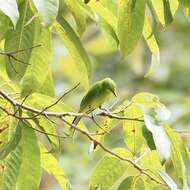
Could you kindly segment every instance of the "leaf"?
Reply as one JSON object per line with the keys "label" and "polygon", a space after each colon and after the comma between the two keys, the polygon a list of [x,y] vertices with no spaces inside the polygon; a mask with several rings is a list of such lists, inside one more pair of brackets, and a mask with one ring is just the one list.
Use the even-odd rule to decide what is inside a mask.
{"label": "leaf", "polygon": [[[164,127],[169,138],[171,142],[172,154],[172,159],[173,165],[175,169],[175,171],[178,177],[178,180],[185,182],[187,181],[187,185],[189,185],[190,187],[190,160],[188,154],[188,153],[184,144],[180,136],[171,129],[168,125],[164,125]],[[185,185],[184,183],[183,185]]]}
{"label": "leaf", "polygon": [[[90,178],[89,185],[89,189],[91,190],[95,190],[99,188],[102,190],[107,190],[111,189],[112,186],[120,181],[124,176],[126,177],[131,175],[135,175],[137,171],[135,170],[134,170],[133,166],[128,163],[129,162],[123,161],[121,160],[108,154],[107,154],[100,160],[94,169]],[[124,149],[120,148],[119,148],[115,150],[116,153],[124,157],[128,157],[128,158],[132,156],[131,153]]]}
{"label": "leaf", "polygon": [[23,123],[22,130],[22,137],[21,141],[22,151],[22,161],[18,178],[17,183],[17,189],[37,190],[39,188],[41,177],[41,173],[42,173],[41,169],[40,156],[40,152],[36,136],[34,130],[26,125],[27,124]]}
{"label": "leaf", "polygon": [[117,32],[117,18],[114,14],[108,7],[103,5],[102,3],[98,2],[93,2],[92,0],[92,3],[87,4],[95,11],[97,15],[111,26],[115,32],[116,34]]}
{"label": "leaf", "polygon": [[3,190],[15,190],[16,188],[16,184],[17,178],[19,174],[19,172],[21,161],[22,150],[20,146],[17,146],[15,150],[11,152],[5,161],[4,168],[3,172],[2,181],[0,181],[0,189]]}
{"label": "leaf", "polygon": [[59,0],[33,0],[33,2],[37,9],[38,10],[41,21],[44,26],[48,26],[52,24],[56,19],[58,12],[59,4]]}
{"label": "leaf", "polygon": [[165,171],[157,170],[157,171],[162,178],[170,188],[172,190],[179,190],[177,186],[177,185],[173,180]]}
{"label": "leaf", "polygon": [[46,78],[48,74],[49,66],[51,55],[51,51],[52,43],[51,34],[49,30],[50,29],[42,29],[41,33],[38,38],[38,44],[41,44],[41,47],[35,48],[32,52],[29,62],[29,64],[23,78],[22,83],[22,88],[21,93],[22,97],[24,97],[29,94],[39,91],[45,81]]}
{"label": "leaf", "polygon": [[145,185],[143,179],[139,177],[129,177],[125,179],[120,185],[118,189],[119,190],[145,190]]}
{"label": "leaf", "polygon": [[147,153],[145,153],[145,155],[141,158],[140,162],[143,167],[149,169],[149,170],[153,175],[154,173],[154,177],[159,181],[161,181],[161,177],[160,176],[157,172],[158,169],[163,171],[165,170],[164,166],[162,166],[160,161],[159,156],[157,152],[153,150],[154,151],[151,151]]}
{"label": "leaf", "polygon": [[146,77],[151,76],[149,75],[153,74],[160,64],[160,54],[158,45],[154,35],[151,33],[153,32],[151,26],[150,22],[147,16],[146,15],[145,19],[143,31],[143,35],[150,50],[152,54],[151,66],[150,67],[148,71],[145,76]]}
{"label": "leaf", "polygon": [[157,0],[151,0],[152,4],[157,15],[160,22],[163,26],[167,26],[167,24],[168,24],[173,20],[171,20],[175,13],[178,7],[178,0],[161,0],[163,1]]}
{"label": "leaf", "polygon": [[144,21],[145,13],[145,9],[146,1],[144,0],[139,1],[127,0],[119,0],[118,21],[117,27],[118,31],[118,37],[120,44],[121,57],[124,58],[132,52],[140,38],[143,30]]}
{"label": "leaf", "polygon": [[[39,23],[37,18],[36,18],[26,26],[25,25],[31,18],[33,15],[33,13],[29,6],[29,2],[30,1],[26,0],[20,5],[19,9],[20,11],[20,18],[17,24],[16,30],[10,30],[7,34],[5,42],[5,51],[8,52],[21,50],[25,49],[30,48],[36,45],[36,39],[38,38],[39,30]],[[6,66],[7,72],[9,76],[12,80],[20,80],[24,74],[25,71],[28,65],[30,57],[32,50],[26,50],[26,51],[15,53],[14,55],[16,59],[21,60],[19,61],[18,61],[11,59],[11,62],[7,57],[6,60]]]}
{"label": "leaf", "polygon": [[19,18],[19,13],[16,0],[7,0],[5,1],[1,0],[0,3],[0,9],[3,13],[9,17],[12,22],[14,26],[15,28],[17,23],[17,22]]}
{"label": "leaf", "polygon": [[9,18],[8,20],[7,16],[3,15],[4,14],[0,12],[0,19],[1,17],[0,22],[0,32],[1,30],[0,35],[0,41],[4,38],[5,38],[6,35],[9,28]]}
{"label": "leaf", "polygon": [[[129,149],[133,154],[133,155],[137,154],[140,150],[143,144],[142,128],[144,124],[145,123],[137,121],[131,120],[125,120],[123,123],[124,136],[124,140],[127,145],[127,146]],[[143,116],[143,112],[138,105],[132,105],[125,109],[124,116],[130,118],[139,118]]]}
{"label": "leaf", "polygon": [[43,168],[49,173],[53,175],[58,182],[59,184],[63,190],[69,190],[69,183],[67,177],[65,175],[63,170],[60,166],[58,162],[52,155],[47,153],[49,151],[41,144],[40,143],[41,159],[41,163]]}
{"label": "leaf", "polygon": [[0,148],[0,160],[2,160],[6,158],[9,153],[15,149],[20,141],[21,137],[22,122],[20,121],[18,121],[18,123],[16,127],[15,131],[12,135],[10,139],[6,145],[5,143],[3,147],[2,145]]}
{"label": "leaf", "polygon": [[49,65],[47,76],[46,74],[46,78],[41,87],[38,91],[39,93],[47,95],[53,97],[55,96],[55,90],[53,78],[52,73],[50,66]]}
{"label": "leaf", "polygon": [[169,159],[171,154],[171,143],[163,127],[158,125],[155,125],[151,117],[150,116],[145,114],[144,117],[144,121],[147,128],[152,134],[156,148],[157,151],[160,157],[161,161],[162,162]]}
{"label": "leaf", "polygon": [[80,2],[78,0],[74,0],[70,1],[71,0],[66,0],[64,1],[67,6],[72,13],[72,14],[75,19],[76,24],[77,26],[77,30],[80,35],[85,31],[86,25],[86,19],[83,11],[80,5]]}
{"label": "leaf", "polygon": [[60,23],[57,23],[54,25],[56,30],[60,36],[64,43],[64,44],[68,49],[77,66],[80,73],[80,75],[79,79],[81,83],[85,89],[88,89],[89,85],[89,80],[91,73],[91,65],[90,60],[80,40],[76,34],[66,20],[62,17],[58,17],[58,22]]}

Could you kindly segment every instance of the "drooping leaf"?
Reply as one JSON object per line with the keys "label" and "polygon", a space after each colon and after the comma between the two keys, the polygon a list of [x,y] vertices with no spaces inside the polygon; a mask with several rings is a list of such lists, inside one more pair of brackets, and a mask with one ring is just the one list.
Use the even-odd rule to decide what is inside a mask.
{"label": "drooping leaf", "polygon": [[33,0],[34,4],[36,7],[39,13],[40,18],[42,23],[44,26],[48,26],[52,24],[56,19],[58,12],[59,4],[59,0]]}
{"label": "drooping leaf", "polygon": [[55,96],[55,90],[53,78],[52,74],[52,70],[51,70],[50,66],[49,66],[47,75],[45,80],[41,87],[38,91],[39,93],[47,95],[53,97]]}
{"label": "drooping leaf", "polygon": [[135,179],[131,176],[132,177],[129,177],[124,180],[123,180],[118,189],[119,190],[124,190],[131,189],[131,188],[133,184],[133,179]]}
{"label": "drooping leaf", "polygon": [[143,31],[143,35],[150,50],[152,54],[151,63],[150,67],[148,71],[145,76],[146,77],[150,76],[151,74],[155,72],[155,71],[158,67],[160,64],[160,54],[158,45],[154,35],[151,33],[153,32],[151,26],[150,22],[147,16],[146,15],[145,19]]}
{"label": "drooping leaf", "polygon": [[177,1],[179,0],[151,0],[153,6],[159,20],[162,25],[165,26],[171,22],[176,11],[178,7],[179,2]]}
{"label": "drooping leaf", "polygon": [[[131,175],[135,175],[137,171],[128,163],[119,159],[108,154],[102,158],[99,162],[94,169],[90,178],[89,185],[89,189],[91,190],[95,190],[99,188],[102,190],[108,190],[112,188],[114,184],[118,183],[124,176],[126,177]],[[131,153],[124,149],[116,149],[115,152],[120,155],[124,157],[130,157],[132,156]]]}
{"label": "drooping leaf", "polygon": [[9,154],[9,155],[5,161],[3,166],[1,165],[4,169],[3,170],[2,180],[0,182],[0,189],[3,190],[15,190],[16,188],[16,184],[17,178],[19,174],[19,172],[21,161],[22,150],[20,146],[17,146],[15,150]]}
{"label": "drooping leaf", "polygon": [[69,183],[67,177],[66,177],[64,172],[62,168],[60,166],[58,162],[52,155],[47,153],[48,151],[41,143],[40,147],[41,155],[41,163],[43,168],[49,173],[53,175],[58,182],[62,189],[63,190],[69,190]]}
{"label": "drooping leaf", "polygon": [[[169,126],[165,125],[164,126],[164,127],[169,138],[170,138],[172,151],[172,160],[174,168],[180,182],[182,181],[184,182],[182,183],[187,182],[187,184],[190,188],[190,159],[188,155],[188,153],[184,144],[180,136],[172,130]],[[183,185],[185,185],[184,183]]]}
{"label": "drooping leaf", "polygon": [[22,122],[20,121],[18,121],[18,123],[16,127],[15,131],[12,135],[10,139],[7,143],[0,147],[0,160],[2,160],[6,158],[9,153],[15,149],[20,141],[21,137]]}
{"label": "drooping leaf", "polygon": [[22,83],[22,88],[21,95],[24,97],[29,94],[39,91],[45,81],[48,74],[49,68],[49,64],[51,56],[51,49],[52,43],[51,34],[49,30],[50,29],[42,29],[41,33],[38,37],[37,43],[41,45],[41,47],[35,48],[32,52],[29,62],[29,64],[23,78]]}
{"label": "drooping leaf", "polygon": [[[21,4],[19,8],[20,12],[20,18],[17,24],[17,26],[15,30],[10,30],[7,34],[5,42],[5,51],[9,52],[13,51],[16,52],[23,49],[32,48],[32,47],[38,45],[35,40],[38,38],[39,30],[39,22],[37,18],[36,18],[31,22],[29,24],[25,25],[33,15],[33,13],[31,9],[30,10],[29,1],[27,0],[22,3]],[[17,80],[21,79],[28,65],[32,49],[29,49],[24,51],[16,53],[14,55],[17,60],[11,59],[11,60],[6,57],[6,66],[7,72],[9,76],[12,80]]]}
{"label": "drooping leaf", "polygon": [[118,20],[117,28],[118,30],[118,36],[120,44],[121,57],[124,58],[129,54],[130,54],[137,44],[142,34],[144,22],[146,1],[144,0],[139,1],[127,0],[121,0],[119,1]]}
{"label": "drooping leaf", "polygon": [[19,18],[19,13],[17,4],[16,0],[8,0],[4,1],[0,1],[0,9],[3,13],[9,17],[12,22],[15,28],[16,27],[17,22]]}
{"label": "drooping leaf", "polygon": [[96,1],[98,2],[93,1],[88,4],[93,10],[94,10],[97,15],[111,26],[115,32],[116,34],[117,32],[117,19],[116,15],[114,15],[112,11],[106,6],[102,4],[103,3]]}
{"label": "drooping leaf", "polygon": [[88,89],[89,85],[89,80],[91,73],[91,68],[90,60],[80,40],[72,28],[68,23],[63,17],[58,17],[58,22],[60,23],[56,23],[55,28],[56,30],[59,34],[64,43],[64,44],[68,49],[77,66],[80,73],[80,78],[79,80],[85,89]]}
{"label": "drooping leaf", "polygon": [[176,183],[174,181],[165,171],[157,170],[157,171],[162,178],[170,188],[172,190],[179,190]]}
{"label": "drooping leaf", "polygon": [[22,153],[22,161],[18,178],[17,183],[17,189],[22,189],[35,190],[39,189],[40,182],[41,178],[41,172],[40,152],[36,136],[34,130],[26,125],[27,124],[23,123],[22,130],[22,137],[21,141]]}
{"label": "drooping leaf", "polygon": [[78,0],[74,0],[70,1],[71,0],[66,0],[64,1],[69,9],[72,13],[74,18],[75,18],[75,21],[77,26],[77,30],[79,34],[81,34],[85,31],[86,25],[86,19],[83,11],[80,5],[80,2]]}

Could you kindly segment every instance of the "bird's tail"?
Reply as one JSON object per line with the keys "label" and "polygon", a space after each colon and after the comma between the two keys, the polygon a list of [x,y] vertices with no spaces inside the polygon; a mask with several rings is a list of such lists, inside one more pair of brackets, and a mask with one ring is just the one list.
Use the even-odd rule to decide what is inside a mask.
{"label": "bird's tail", "polygon": [[[77,126],[77,125],[79,122],[81,118],[81,116],[77,116],[73,119],[72,124],[76,126]],[[73,137],[76,129],[74,129],[76,128],[72,129],[72,137]]]}

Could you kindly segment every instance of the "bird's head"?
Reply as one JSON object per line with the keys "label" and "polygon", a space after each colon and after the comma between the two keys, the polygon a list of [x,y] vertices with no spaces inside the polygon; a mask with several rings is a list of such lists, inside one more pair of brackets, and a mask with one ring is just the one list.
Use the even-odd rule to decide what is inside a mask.
{"label": "bird's head", "polygon": [[105,88],[110,91],[112,91],[110,92],[114,94],[113,95],[117,97],[116,90],[116,85],[114,81],[110,78],[105,78],[104,80],[103,78],[103,82],[104,88]]}

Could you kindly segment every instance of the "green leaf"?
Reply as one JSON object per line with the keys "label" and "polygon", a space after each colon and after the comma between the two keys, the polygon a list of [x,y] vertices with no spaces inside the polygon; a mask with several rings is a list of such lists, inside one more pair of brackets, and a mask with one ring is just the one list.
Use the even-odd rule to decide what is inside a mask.
{"label": "green leaf", "polygon": [[68,23],[63,17],[58,17],[58,23],[55,24],[55,28],[56,30],[59,34],[64,43],[64,44],[68,49],[77,66],[80,73],[79,78],[79,80],[85,89],[88,89],[89,85],[89,80],[91,73],[91,68],[90,60],[80,40],[72,28]]}
{"label": "green leaf", "polygon": [[50,154],[48,154],[48,150],[41,144],[40,143],[41,159],[41,163],[43,168],[49,173],[53,175],[58,182],[60,186],[62,189],[63,190],[69,190],[69,183],[67,177],[65,175],[63,170],[60,166],[57,160]]}
{"label": "green leaf", "polygon": [[128,177],[130,178],[126,178],[120,185],[118,189],[119,190],[146,190],[145,186],[144,181],[142,178],[138,177]]}
{"label": "green leaf", "polygon": [[52,24],[56,19],[58,12],[59,4],[59,0],[33,0],[33,2],[37,9],[38,10],[41,21],[44,26],[48,26]]}
{"label": "green leaf", "polygon": [[0,22],[0,32],[1,30],[0,35],[0,41],[4,38],[6,37],[7,32],[9,28],[9,18],[8,20],[7,16],[3,15],[4,14],[0,12],[0,19],[1,17]]}
{"label": "green leaf", "polygon": [[40,183],[41,177],[42,170],[41,172],[40,152],[36,136],[34,130],[26,125],[27,124],[23,123],[22,130],[22,137],[21,141],[22,153],[22,161],[18,178],[17,183],[17,189],[38,190],[39,188]]}
{"label": "green leaf", "polygon": [[19,13],[16,0],[7,0],[5,1],[1,0],[0,3],[0,9],[3,13],[9,17],[12,22],[14,26],[15,28],[17,23],[17,22],[19,18]]}
{"label": "green leaf", "polygon": [[116,34],[117,32],[117,18],[114,14],[108,7],[104,5],[100,2],[96,1],[98,2],[95,2],[89,3],[89,6],[95,11],[97,15],[111,26],[115,32]]}
{"label": "green leaf", "polygon": [[176,183],[175,184],[174,180],[164,171],[159,170],[157,171],[162,178],[170,188],[172,190],[179,190]]}
{"label": "green leaf", "polygon": [[4,166],[3,174],[2,176],[2,180],[0,182],[0,189],[3,190],[15,190],[16,188],[16,184],[17,178],[19,174],[20,164],[21,166],[21,160],[22,150],[20,146],[17,146],[15,150],[9,154],[9,155],[5,161],[3,166]]}
{"label": "green leaf", "polygon": [[[144,124],[145,123],[137,121],[131,120],[125,120],[123,123],[124,136],[124,140],[126,144],[129,149],[134,155],[138,153],[140,150],[143,144],[142,128]],[[125,109],[124,116],[130,118],[139,118],[143,116],[143,112],[138,105],[132,105]]]}
{"label": "green leaf", "polygon": [[[112,188],[113,186],[114,185],[120,182],[123,178],[131,175],[135,175],[137,171],[133,168],[133,166],[128,163],[108,154],[102,158],[98,163],[94,169],[90,178],[89,187],[90,190],[95,190],[99,188],[102,190],[108,190]],[[115,150],[116,153],[124,157],[128,157],[128,158],[132,156],[131,153],[126,150],[126,149],[119,148]]]}
{"label": "green leaf", "polygon": [[161,182],[161,178],[159,174],[157,172],[158,169],[163,171],[165,170],[164,166],[162,166],[157,152],[153,150],[153,151],[143,154],[145,155],[141,158],[140,162],[143,167],[149,169],[149,170],[157,180]]}
{"label": "green leaf", "polygon": [[171,22],[172,21],[172,17],[173,17],[178,7],[179,2],[177,1],[179,0],[151,0],[153,6],[159,20],[162,25],[165,26]]}
{"label": "green leaf", "polygon": [[153,32],[151,26],[150,22],[147,16],[146,15],[145,19],[143,31],[143,35],[150,50],[152,54],[151,65],[148,71],[145,76],[146,77],[150,76],[151,74],[155,72],[155,71],[158,67],[160,64],[160,54],[158,45],[154,35],[151,33]]}
{"label": "green leaf", "polygon": [[[30,48],[36,45],[36,39],[38,38],[39,30],[39,23],[37,18],[36,18],[31,22],[29,24],[25,25],[31,18],[33,15],[33,13],[29,6],[29,2],[30,1],[26,0],[20,5],[19,9],[20,11],[20,18],[17,24],[16,30],[10,30],[7,34],[5,42],[5,51],[7,52],[20,50]],[[11,59],[11,62],[7,57],[6,60],[6,66],[7,72],[9,76],[12,80],[20,80],[24,74],[25,71],[28,65],[31,53],[32,50],[26,50],[26,51],[15,53],[14,55],[16,59],[21,60],[19,61],[18,61]]]}
{"label": "green leaf", "polygon": [[40,89],[37,91],[40,93],[53,97],[55,96],[55,90],[53,78],[52,73],[50,66],[49,65],[47,76],[46,74],[46,78]]}
{"label": "green leaf", "polygon": [[118,20],[117,28],[118,30],[118,36],[120,44],[121,57],[124,58],[128,55],[130,54],[137,44],[142,34],[144,22],[146,1],[144,0],[139,1],[127,0],[121,0],[119,1]]}
{"label": "green leaf", "polygon": [[15,149],[20,141],[21,137],[22,122],[20,121],[18,121],[18,123],[16,127],[15,131],[12,135],[10,139],[6,145],[5,143],[3,147],[2,145],[0,148],[0,160],[2,160],[6,158],[9,153]]}
{"label": "green leaf", "polygon": [[[187,180],[187,183],[190,187],[190,160],[188,154],[188,153],[184,144],[180,136],[172,130],[169,126],[165,125],[164,126],[164,127],[169,138],[170,138],[172,149],[172,159],[173,165],[175,169],[175,171],[178,177],[178,180],[181,181],[186,182]],[[187,184],[182,184],[185,185]]]}
{"label": "green leaf", "polygon": [[51,34],[49,30],[50,29],[42,29],[41,33],[38,38],[38,44],[41,44],[41,47],[35,48],[32,52],[29,62],[29,64],[23,78],[22,83],[22,89],[21,93],[22,97],[23,97],[34,92],[37,92],[42,86],[45,81],[47,76],[47,72],[49,69],[49,64],[51,56],[51,51],[52,43]]}
{"label": "green leaf", "polygon": [[83,11],[80,5],[80,2],[77,0],[66,0],[64,1],[69,9],[72,13],[72,14],[75,19],[76,25],[77,23],[77,30],[79,34],[81,34],[85,31],[86,25],[86,19]]}

